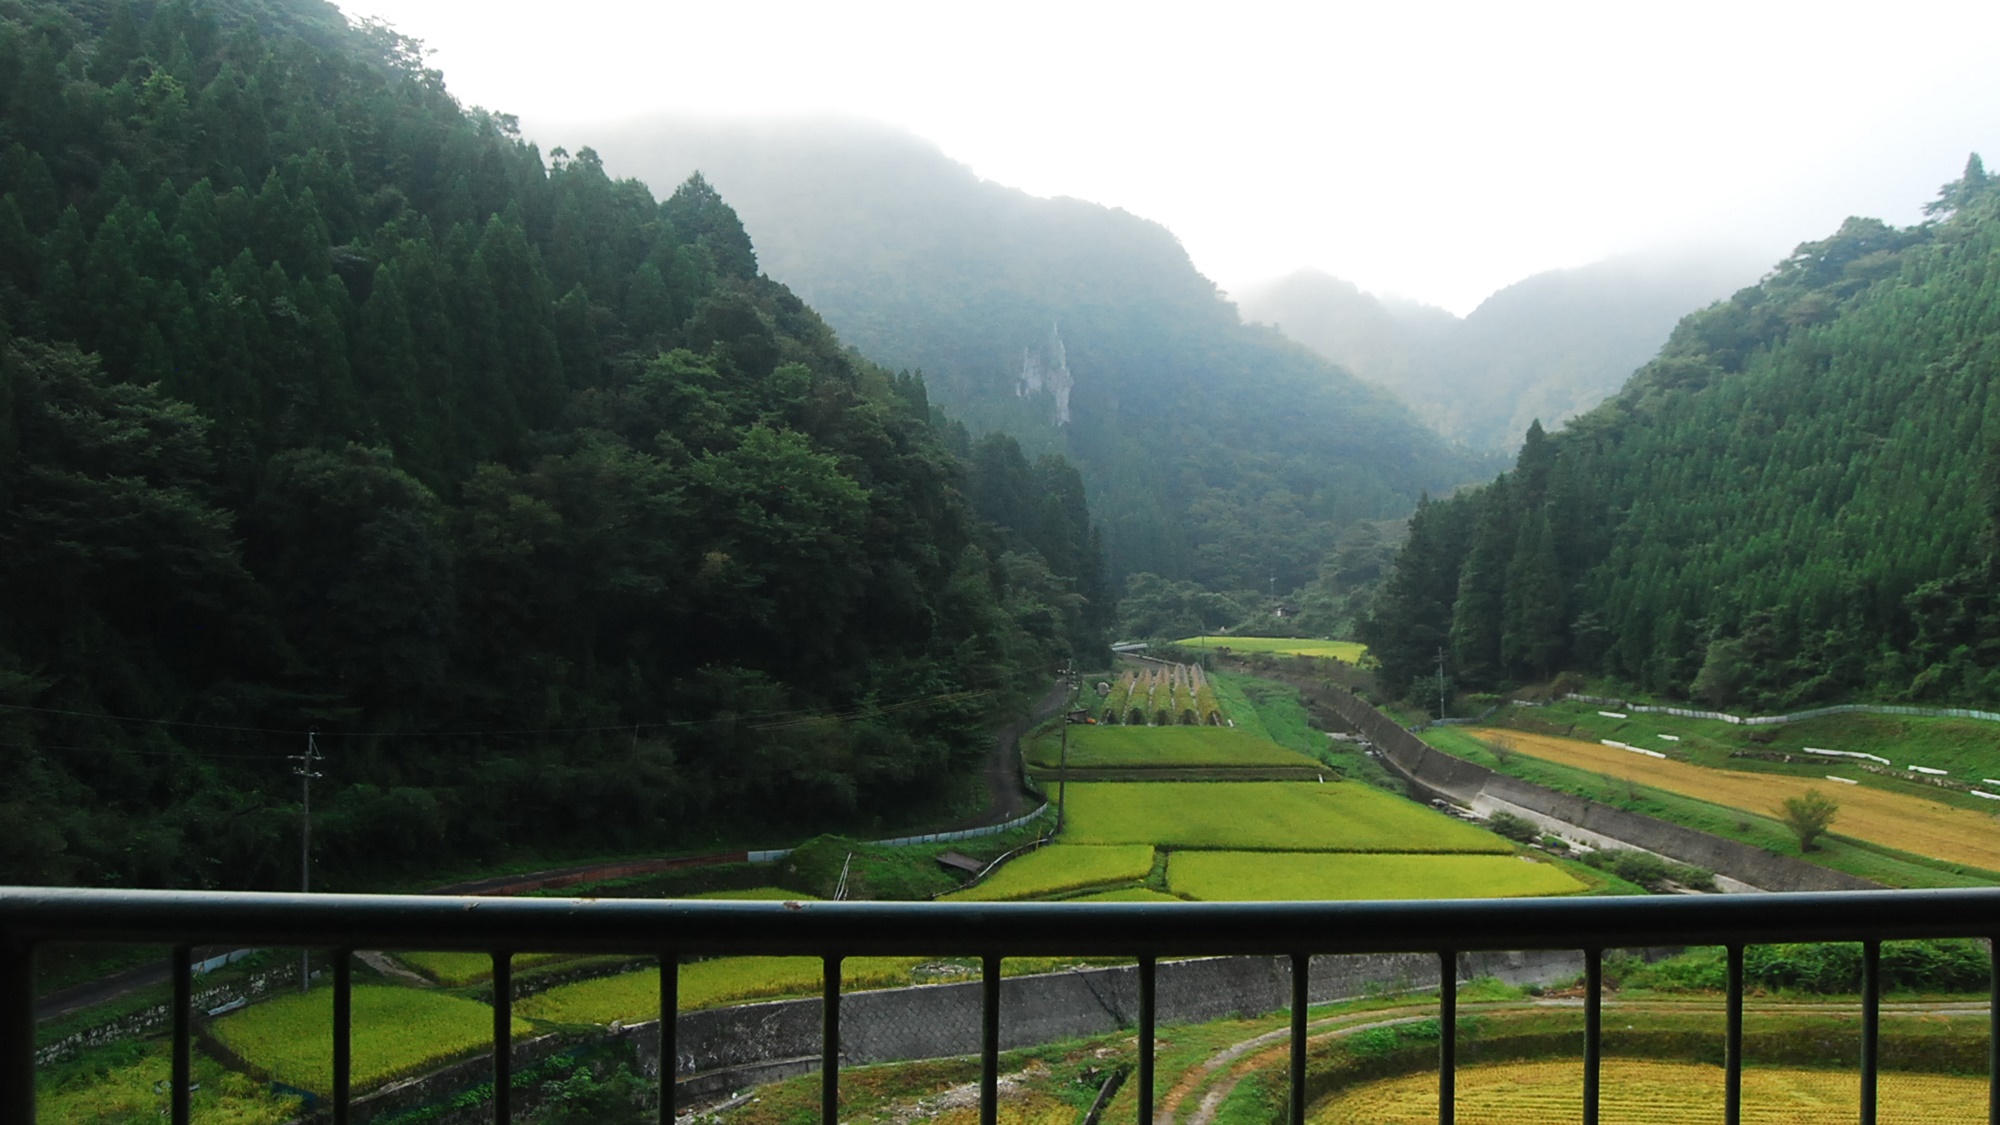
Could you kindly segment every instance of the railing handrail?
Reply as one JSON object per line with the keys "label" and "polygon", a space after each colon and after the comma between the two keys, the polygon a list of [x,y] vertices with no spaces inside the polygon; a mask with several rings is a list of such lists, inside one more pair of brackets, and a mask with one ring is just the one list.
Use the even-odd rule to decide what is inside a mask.
{"label": "railing handrail", "polygon": [[141,941],[179,946],[234,941],[280,946],[554,952],[709,952],[836,955],[1148,956],[1555,949],[1984,936],[2000,933],[2000,888],[1704,896],[1252,903],[964,903],[572,899],[0,887],[0,937],[27,943]]}

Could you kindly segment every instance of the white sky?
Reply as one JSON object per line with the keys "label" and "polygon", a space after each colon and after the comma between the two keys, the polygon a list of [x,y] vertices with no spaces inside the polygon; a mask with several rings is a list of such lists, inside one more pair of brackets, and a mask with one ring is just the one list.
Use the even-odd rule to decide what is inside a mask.
{"label": "white sky", "polygon": [[664,110],[733,116],[836,112],[886,120],[928,138],[987,178],[1041,195],[1069,195],[1124,208],[1174,229],[1202,271],[1228,289],[1313,265],[1375,291],[1413,297],[1465,313],[1490,291],[1533,273],[1624,252],[1707,243],[1748,243],[1767,260],[1859,213],[1908,224],[1975,149],[2000,167],[2000,3],[1581,3],[1187,3],[712,0],[699,4],[589,0],[335,0],[352,16],[375,15],[428,45],[449,86],[464,102],[518,115],[544,150],[566,142],[536,122],[611,120]]}

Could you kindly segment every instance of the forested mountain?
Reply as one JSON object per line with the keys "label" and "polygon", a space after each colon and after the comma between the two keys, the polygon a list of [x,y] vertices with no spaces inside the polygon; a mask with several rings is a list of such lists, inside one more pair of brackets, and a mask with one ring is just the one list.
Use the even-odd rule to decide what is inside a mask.
{"label": "forested mountain", "polygon": [[1168,230],[1128,213],[1072,199],[1041,199],[979,178],[926,142],[884,127],[832,122],[701,125],[679,119],[580,129],[614,167],[656,184],[673,183],[697,168],[737,205],[771,272],[812,302],[847,340],[885,363],[922,371],[935,401],[974,428],[1010,432],[1030,451],[1060,451],[1076,462],[1088,484],[1114,575],[1149,572],[1218,589],[1283,593],[1309,582],[1344,530],[1362,521],[1405,516],[1423,490],[1452,487],[1497,468],[1451,449],[1392,399],[1270,330],[1245,326]]}
{"label": "forested mountain", "polygon": [[1906,230],[1854,218],[1828,239],[1803,245],[1762,282],[1682,321],[1658,356],[1635,374],[1618,396],[1551,436],[1532,429],[1514,470],[1486,487],[1422,506],[1365,632],[1392,685],[1408,686],[1444,647],[1461,685],[1492,688],[1568,669],[1608,673],[1655,692],[1721,705],[1771,709],[1845,698],[2000,704],[2000,394],[2000,195],[1975,156],[1962,179],[1945,188],[1926,223]]}
{"label": "forested mountain", "polygon": [[698,177],[659,200],[641,183],[610,178],[593,152],[539,154],[507,117],[462,109],[411,44],[382,27],[353,27],[320,0],[0,0],[0,775],[0,880],[272,887],[296,878],[299,785],[285,756],[318,745],[314,844],[337,885],[410,864],[429,870],[529,847],[604,851],[868,824],[939,799],[955,769],[985,752],[984,723],[1073,649],[1099,647],[1108,611],[1080,477],[1067,463],[936,425],[923,383],[858,359],[795,294],[760,274],[754,247],[730,206]]}
{"label": "forested mountain", "polygon": [[1603,401],[1662,346],[1678,319],[1755,277],[1760,270],[1737,253],[1718,251],[1705,255],[1625,257],[1534,275],[1493,294],[1462,320],[1441,309],[1406,301],[1380,299],[1324,272],[1306,271],[1235,294],[1246,319],[1267,323],[1362,377],[1391,391],[1440,432],[1473,448],[1514,452],[1531,422],[1539,419],[1550,429]]}

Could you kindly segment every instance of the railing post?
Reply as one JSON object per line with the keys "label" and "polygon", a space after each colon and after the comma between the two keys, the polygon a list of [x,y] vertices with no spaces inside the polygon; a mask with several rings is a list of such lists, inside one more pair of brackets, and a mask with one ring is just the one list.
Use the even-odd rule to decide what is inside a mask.
{"label": "railing post", "polygon": [[348,1125],[351,1088],[352,1000],[352,950],[336,949],[333,955],[333,975],[332,1110],[333,1125]]}
{"label": "railing post", "polygon": [[1993,937],[1989,940],[1989,959],[1991,967],[1989,1006],[1989,1125],[2000,1125],[2000,937]]}
{"label": "railing post", "polygon": [[497,951],[491,954],[493,966],[493,1080],[494,1086],[493,1103],[495,1125],[509,1125],[511,1118],[511,1032],[512,1014],[511,952]]}
{"label": "railing post", "polygon": [[1871,940],[1863,942],[1862,1050],[1859,1119],[1862,1125],[1875,1125],[1877,1114],[1877,1088],[1879,1048],[1880,969],[1880,941]]}
{"label": "railing post", "polygon": [[1139,1061],[1137,1099],[1139,1125],[1151,1125],[1154,1115],[1154,1093],[1156,1054],[1156,1002],[1157,962],[1153,956],[1143,956],[1138,959],[1140,1009],[1138,1033]]}
{"label": "railing post", "polygon": [[1602,977],[1602,949],[1593,948],[1586,951],[1585,1044],[1583,1087],[1583,1125],[1598,1125],[1600,1092]]}
{"label": "railing post", "polygon": [[173,1026],[170,1089],[170,1120],[173,1125],[189,1125],[191,1118],[192,959],[193,950],[188,947],[178,947],[172,953]]}
{"label": "railing post", "polygon": [[1292,955],[1291,985],[1292,989],[1290,1018],[1291,1026],[1291,1050],[1289,1084],[1289,1125],[1304,1125],[1307,1048],[1307,1018],[1309,1003],[1310,954],[1297,953]]}
{"label": "railing post", "polygon": [[1439,953],[1440,975],[1440,1034],[1438,1091],[1439,1125],[1454,1125],[1455,1117],[1456,1016],[1457,1002],[1456,982],[1457,958],[1456,952],[1447,951]]}
{"label": "railing post", "polygon": [[1744,947],[1740,945],[1727,946],[1727,999],[1725,1041],[1725,1125],[1741,1125],[1743,1041]]}
{"label": "railing post", "polygon": [[840,971],[843,958],[835,954],[823,957],[822,1113],[823,1125],[838,1125],[840,1037],[839,1016],[841,985]]}
{"label": "railing post", "polygon": [[660,980],[659,984],[660,1016],[658,1035],[660,1098],[659,1125],[673,1125],[677,1108],[677,1079],[678,959],[678,955],[670,951],[660,955]]}
{"label": "railing post", "polygon": [[980,1098],[980,1125],[997,1125],[997,1092],[1000,1028],[1001,957],[989,955],[982,958],[982,1020]]}
{"label": "railing post", "polygon": [[9,935],[0,941],[0,1119],[10,1119],[32,1124],[35,1117],[35,1028],[32,944]]}

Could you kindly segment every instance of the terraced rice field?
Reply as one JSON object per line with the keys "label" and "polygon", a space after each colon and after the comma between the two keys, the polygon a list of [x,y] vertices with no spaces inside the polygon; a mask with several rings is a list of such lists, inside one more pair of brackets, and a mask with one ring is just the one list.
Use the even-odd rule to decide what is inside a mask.
{"label": "terraced rice field", "polygon": [[[1945,861],[1990,870],[2000,870],[2000,837],[1994,815],[1871,787],[1775,774],[1716,769],[1668,759],[1657,759],[1600,744],[1512,730],[1477,728],[1469,733],[1485,740],[1508,739],[1520,753],[1768,817],[1785,799],[1815,787],[1838,799],[1841,808],[1831,830],[1840,835]],[[1855,771],[1829,763],[1828,774],[1853,776]]]}
{"label": "terraced rice field", "polygon": [[1095,844],[1146,844],[1177,848],[1303,852],[1467,853],[1512,854],[1511,845],[1482,829],[1450,819],[1416,803],[1358,783],[1265,782],[1070,783],[1064,843]]}
{"label": "terraced rice field", "polygon": [[[446,987],[461,987],[490,979],[492,972],[492,958],[486,953],[439,951],[413,952],[395,953],[396,958]],[[513,972],[576,958],[576,954],[538,953],[518,953],[511,958],[510,964]]]}
{"label": "terraced rice field", "polygon": [[1365,646],[1357,642],[1294,638],[1265,638],[1210,635],[1202,637],[1192,637],[1173,642],[1177,646],[1214,650],[1227,649],[1236,653],[1267,653],[1277,655],[1320,657],[1337,659],[1349,663],[1358,663],[1367,651]]}
{"label": "terraced rice field", "polygon": [[[1704,1064],[1606,1058],[1601,1066],[1601,1120],[1626,1125],[1706,1125],[1723,1120],[1723,1068]],[[1457,1080],[1456,1120],[1464,1125],[1550,1125],[1581,1120],[1581,1068],[1575,1059],[1460,1067]],[[1860,1098],[1857,1073],[1785,1068],[1748,1067],[1743,1074],[1743,1121],[1751,1125],[1798,1125],[1854,1122]],[[1986,1120],[1986,1079],[1886,1071],[1880,1075],[1879,1120],[1884,1125],[1925,1125]],[[1351,1088],[1312,1110],[1310,1125],[1427,1125],[1438,1120],[1437,1075],[1426,1072]]]}
{"label": "terraced rice field", "polygon": [[[823,985],[822,962],[816,957],[746,956],[720,958],[679,966],[679,1008],[685,1011],[769,998],[818,994]],[[518,1002],[515,1011],[526,1018],[565,1024],[607,1024],[614,1020],[651,1019],[659,1015],[659,976],[656,968],[558,986]],[[913,983],[912,973],[922,958],[857,957],[844,960],[841,966],[842,989],[850,990],[904,986]]]}
{"label": "terraced rice field", "polygon": [[[1321,765],[1314,759],[1250,732],[1226,727],[1151,727],[1072,725],[1069,730],[1068,765],[1077,769],[1099,768],[1312,767]],[[1029,762],[1036,767],[1054,769],[1061,764],[1061,737],[1039,737],[1029,746]]]}
{"label": "terraced rice field", "polygon": [[1061,844],[1044,847],[1006,863],[986,880],[970,888],[945,896],[953,901],[1006,901],[1053,895],[1072,890],[1143,880],[1154,866],[1154,847],[1145,844],[1097,846]]}
{"label": "terraced rice field", "polygon": [[1510,855],[1413,855],[1180,851],[1169,856],[1167,879],[1172,891],[1204,901],[1282,901],[1525,897],[1579,893],[1587,888],[1557,866]]}
{"label": "terraced rice field", "polygon": [[[453,1059],[477,1053],[491,1046],[494,1012],[488,1005],[423,989],[359,985],[352,988],[352,1079],[356,1089],[366,1089],[400,1077],[421,1073]],[[289,1085],[320,1093],[331,1091],[332,989],[318,989],[312,992],[279,997],[214,1021],[209,1028],[217,1040],[247,1062]],[[514,1036],[528,1035],[531,1027],[518,1017],[511,1023]]]}

